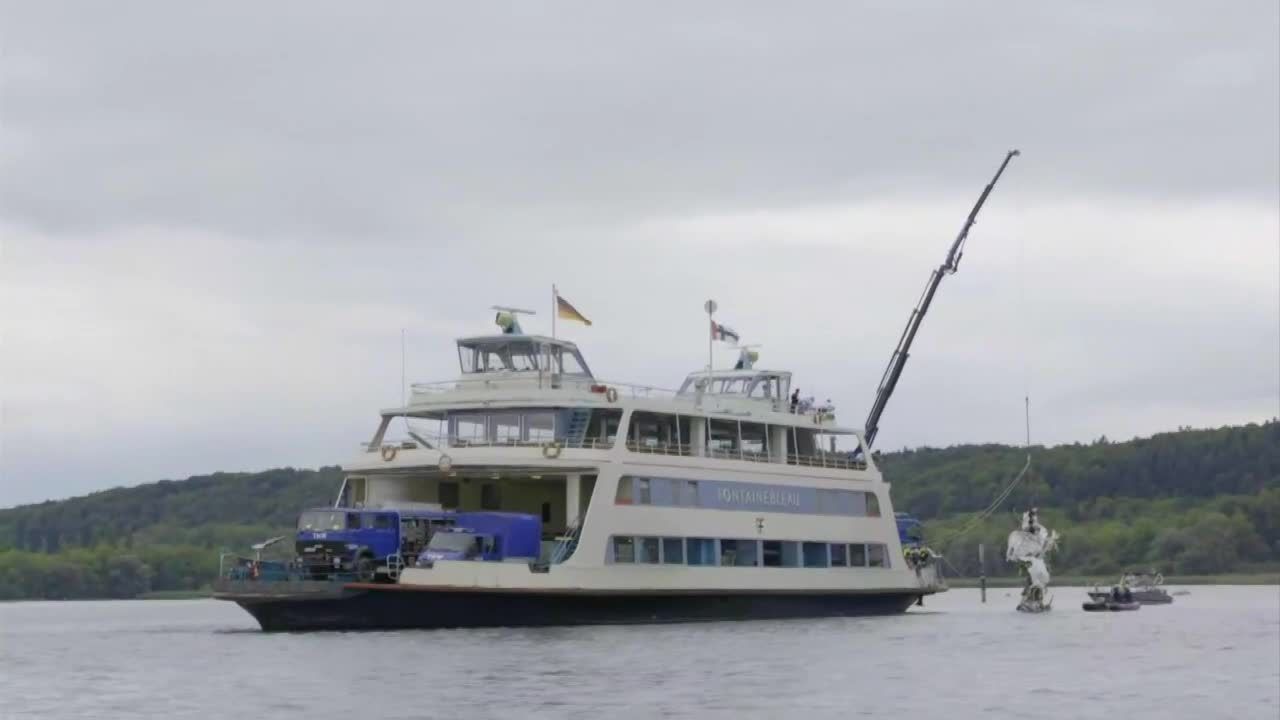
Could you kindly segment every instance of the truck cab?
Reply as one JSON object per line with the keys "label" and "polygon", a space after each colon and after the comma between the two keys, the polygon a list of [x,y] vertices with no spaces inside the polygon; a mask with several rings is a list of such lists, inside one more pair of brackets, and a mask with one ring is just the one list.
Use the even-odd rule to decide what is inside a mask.
{"label": "truck cab", "polygon": [[445,560],[502,561],[537,561],[541,548],[541,521],[537,516],[519,513],[489,512],[465,512],[456,514],[453,526],[433,534],[424,550],[419,554],[417,565],[427,568],[436,561]]}
{"label": "truck cab", "polygon": [[306,510],[299,516],[295,547],[299,566],[307,577],[314,579],[327,579],[336,575],[350,574],[362,581],[394,577],[400,567],[414,564],[435,533],[453,525],[456,513],[440,509],[376,509],[330,507]]}
{"label": "truck cab", "polygon": [[922,522],[908,512],[895,512],[895,519],[902,548],[916,548],[924,545],[924,535]]}

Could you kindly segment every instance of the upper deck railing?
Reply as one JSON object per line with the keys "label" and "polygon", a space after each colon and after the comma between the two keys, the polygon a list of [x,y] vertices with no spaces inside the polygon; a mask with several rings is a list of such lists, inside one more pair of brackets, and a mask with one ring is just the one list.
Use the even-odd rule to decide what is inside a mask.
{"label": "upper deck railing", "polygon": [[[771,453],[740,449],[704,448],[702,453],[698,453],[690,444],[678,443],[639,443],[628,441],[625,446],[629,451],[644,454],[690,457],[707,457],[765,463],[779,462]],[[867,466],[866,462],[860,459],[855,459],[844,453],[819,452],[811,455],[805,455],[790,453],[786,455],[786,464],[810,467],[865,470]]]}
{"label": "upper deck railing", "polygon": [[611,388],[620,394],[633,398],[674,398],[677,394],[676,390],[645,385],[601,380],[583,376],[557,375],[530,372],[525,374],[510,374],[494,377],[481,377],[412,384],[410,389],[414,394],[427,395],[494,390],[510,390],[516,387],[531,385],[539,389],[573,389],[578,391],[605,394]]}
{"label": "upper deck railing", "polygon": [[[465,438],[417,434],[437,449],[477,448],[542,448],[544,457],[555,458],[562,449],[611,450],[615,445],[615,439],[588,438],[575,440],[561,439],[555,441],[539,440]],[[702,457],[763,463],[781,462],[775,454],[742,449],[728,449],[704,447],[700,453],[689,443],[641,443],[627,441],[623,444],[630,453],[683,457]],[[784,464],[796,466],[835,469],[866,470],[867,463],[848,454],[819,451],[810,455],[787,453]],[[364,446],[367,452],[379,451],[380,446]],[[416,443],[409,442],[395,447],[416,447]]]}

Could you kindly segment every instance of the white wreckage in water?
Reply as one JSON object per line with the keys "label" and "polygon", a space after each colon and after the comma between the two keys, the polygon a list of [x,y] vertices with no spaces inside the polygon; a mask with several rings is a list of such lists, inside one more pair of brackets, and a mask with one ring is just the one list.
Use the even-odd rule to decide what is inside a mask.
{"label": "white wreckage in water", "polygon": [[1008,535],[1006,561],[1017,562],[1026,575],[1027,579],[1017,610],[1024,612],[1042,612],[1050,610],[1052,598],[1046,594],[1050,577],[1045,556],[1056,547],[1059,536],[1057,532],[1049,530],[1038,522],[1038,509],[1033,508],[1023,514],[1021,526]]}

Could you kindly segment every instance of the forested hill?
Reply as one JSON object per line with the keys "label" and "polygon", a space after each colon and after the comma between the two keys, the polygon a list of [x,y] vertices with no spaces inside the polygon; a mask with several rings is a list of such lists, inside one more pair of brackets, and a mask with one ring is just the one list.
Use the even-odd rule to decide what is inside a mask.
{"label": "forested hill", "polygon": [[[1204,430],[1186,429],[1113,444],[1104,437],[1092,443],[1032,448],[1033,470],[1004,504],[1009,507],[1038,506],[1075,509],[1085,513],[1105,507],[1115,499],[1208,498],[1224,495],[1255,495],[1267,487],[1280,488],[1280,421]],[[895,507],[927,520],[984,509],[1022,468],[1028,451],[1003,445],[967,445],[941,449],[917,449],[883,454],[879,463],[886,479],[891,483]]]}
{"label": "forested hill", "polygon": [[[886,479],[891,482],[895,508],[911,512],[929,521],[930,538],[963,572],[973,572],[974,545],[980,541],[999,547],[1016,510],[1038,504],[1051,527],[1064,529],[1066,538],[1055,564],[1056,571],[1110,573],[1121,565],[1154,562],[1172,572],[1226,572],[1280,564],[1280,421],[1208,430],[1181,430],[1126,442],[1107,441],[1034,449],[1032,470],[995,517],[961,537],[955,531],[999,494],[1025,463],[1026,449],[994,445],[891,451],[879,456]],[[316,470],[279,469],[256,473],[221,473],[104,491],[82,497],[0,510],[0,598],[129,597],[148,590],[186,590],[206,586],[216,572],[218,548],[244,549],[251,542],[290,530],[300,508],[330,504],[342,479],[339,467]]]}

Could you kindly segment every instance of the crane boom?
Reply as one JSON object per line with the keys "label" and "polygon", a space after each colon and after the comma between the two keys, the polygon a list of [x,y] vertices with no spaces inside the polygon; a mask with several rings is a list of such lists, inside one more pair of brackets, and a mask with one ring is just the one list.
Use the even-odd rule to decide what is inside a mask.
{"label": "crane boom", "polygon": [[943,277],[957,271],[963,252],[963,246],[980,210],[1012,158],[1021,154],[1017,149],[1009,151],[990,182],[985,187],[969,214],[961,230],[951,246],[944,263],[932,272],[919,301],[913,310],[882,378],[873,404],[865,423],[865,445],[870,448],[878,431],[879,421],[905,366],[911,345]]}

